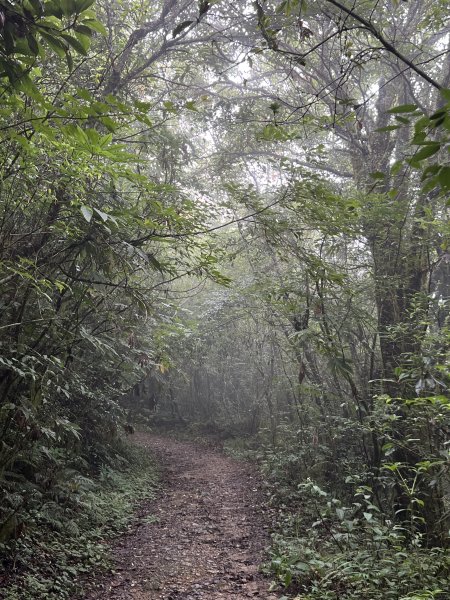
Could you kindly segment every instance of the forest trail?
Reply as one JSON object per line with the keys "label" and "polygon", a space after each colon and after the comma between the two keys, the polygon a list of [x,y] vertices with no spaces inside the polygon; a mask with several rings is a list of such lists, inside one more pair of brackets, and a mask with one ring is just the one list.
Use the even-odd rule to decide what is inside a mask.
{"label": "forest trail", "polygon": [[113,551],[115,574],[101,583],[101,589],[87,596],[89,600],[111,599],[120,600],[242,600],[250,598],[276,600],[277,596],[268,591],[269,582],[257,570],[264,557],[264,548],[269,541],[259,506],[260,501],[256,476],[249,466],[227,457],[218,452],[190,442],[183,442],[146,433],[136,433],[136,442],[150,450],[158,459],[164,471],[165,490],[149,508],[154,520],[144,517],[130,534],[121,538]]}

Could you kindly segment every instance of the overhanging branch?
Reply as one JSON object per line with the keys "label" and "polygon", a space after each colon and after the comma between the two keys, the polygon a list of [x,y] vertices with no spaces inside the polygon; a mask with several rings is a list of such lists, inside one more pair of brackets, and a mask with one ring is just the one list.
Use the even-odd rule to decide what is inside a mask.
{"label": "overhanging branch", "polygon": [[432,78],[419,67],[406,57],[379,32],[372,23],[357,13],[352,9],[348,8],[343,4],[337,0],[327,0],[325,1],[334,6],[351,17],[355,20],[363,25],[365,29],[371,33],[383,46],[386,50],[395,56],[418,75],[438,90],[442,89],[442,86]]}

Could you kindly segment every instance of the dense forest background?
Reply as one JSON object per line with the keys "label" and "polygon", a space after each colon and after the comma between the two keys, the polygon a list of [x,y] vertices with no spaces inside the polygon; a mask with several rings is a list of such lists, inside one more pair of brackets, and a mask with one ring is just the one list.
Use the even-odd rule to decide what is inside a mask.
{"label": "dense forest background", "polygon": [[[107,526],[106,512],[120,480],[134,498],[143,481],[135,471],[143,458],[123,445],[122,434],[136,423],[184,428],[223,439],[230,451],[259,460],[278,516],[268,569],[286,594],[307,600],[344,598],[373,600],[445,598],[448,591],[450,318],[449,140],[450,120],[449,4],[444,0],[256,0],[164,0],[153,2],[126,0],[0,0],[0,491],[0,541],[7,598],[56,598],[70,597],[70,578],[99,563],[95,528]],[[51,573],[34,564],[37,550],[52,564]],[[130,507],[118,501],[114,530]]]}

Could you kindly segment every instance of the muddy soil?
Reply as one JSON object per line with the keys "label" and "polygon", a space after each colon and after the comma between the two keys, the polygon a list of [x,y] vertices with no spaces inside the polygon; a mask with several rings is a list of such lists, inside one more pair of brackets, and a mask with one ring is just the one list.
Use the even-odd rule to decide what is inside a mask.
{"label": "muddy soil", "polygon": [[257,476],[250,466],[227,457],[217,451],[189,442],[183,442],[150,434],[138,433],[135,440],[155,455],[162,466],[164,483],[164,490],[157,500],[147,507],[130,533],[119,540],[113,550],[115,574],[97,584],[97,590],[86,595],[86,600],[200,600],[241,600],[252,598],[275,600],[280,596],[268,591],[269,583],[259,572],[259,566],[264,559],[264,549],[268,543],[267,525],[263,514]]}

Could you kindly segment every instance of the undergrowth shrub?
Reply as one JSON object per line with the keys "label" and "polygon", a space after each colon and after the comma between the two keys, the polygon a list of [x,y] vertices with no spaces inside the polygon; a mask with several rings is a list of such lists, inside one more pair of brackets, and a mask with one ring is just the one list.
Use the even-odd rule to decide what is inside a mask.
{"label": "undergrowth shrub", "polygon": [[[124,446],[108,464],[103,466],[95,478],[83,475],[75,469],[58,472],[51,488],[51,494],[46,494],[36,488],[28,490],[30,495],[27,504],[26,527],[17,538],[0,544],[0,554],[3,558],[0,574],[0,598],[7,600],[62,600],[75,598],[81,589],[81,577],[90,571],[108,568],[109,562],[107,541],[127,527],[133,516],[133,508],[136,503],[154,497],[157,485],[157,475],[155,466],[144,449],[133,446]],[[21,499],[15,498],[18,503],[17,510],[23,510]],[[9,497],[10,506],[14,506],[14,497]]]}
{"label": "undergrowth shrub", "polygon": [[423,600],[431,598],[447,599],[450,569],[450,556],[445,548],[425,548],[421,534],[415,533],[412,537],[410,531],[386,518],[374,503],[371,489],[367,485],[357,488],[353,504],[345,507],[340,500],[323,490],[310,479],[297,486],[296,492],[291,492],[291,501],[295,497],[295,510],[285,504],[284,491],[280,497],[275,490],[271,500],[275,504],[283,497],[283,503],[278,503],[278,531],[274,535],[270,554],[271,560],[265,569],[275,575],[277,584],[282,586],[295,600]]}

